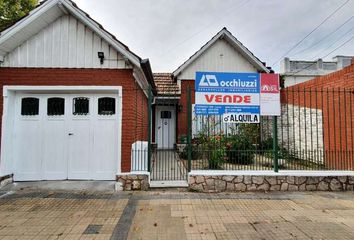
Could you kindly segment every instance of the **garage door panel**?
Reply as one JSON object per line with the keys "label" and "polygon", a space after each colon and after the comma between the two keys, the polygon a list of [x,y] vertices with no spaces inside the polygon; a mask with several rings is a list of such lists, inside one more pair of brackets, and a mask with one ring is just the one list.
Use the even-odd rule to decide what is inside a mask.
{"label": "garage door panel", "polygon": [[44,122],[43,141],[43,161],[44,175],[44,179],[51,180],[56,180],[67,179],[67,150],[66,152],[67,138],[65,120],[62,119],[58,120],[51,119]]}
{"label": "garage door panel", "polygon": [[41,152],[41,142],[39,141],[41,138],[41,133],[40,122],[37,120],[22,120],[22,119],[17,122],[18,129],[18,133],[15,133],[15,143],[16,149],[14,155],[15,163],[14,180],[17,181],[42,179],[41,172],[41,158],[39,157]]}
{"label": "garage door panel", "polygon": [[[16,98],[14,144],[14,180],[18,181],[75,179],[80,180],[114,180],[118,166],[118,126],[117,119],[119,115],[116,95],[88,94],[18,94]],[[23,97],[27,99],[23,105]],[[38,107],[33,109],[34,104]]]}
{"label": "garage door panel", "polygon": [[117,153],[117,148],[118,144],[116,136],[116,119],[112,120],[98,120],[94,129],[94,159],[93,163],[94,177],[96,179],[113,180],[115,179],[118,151]]}
{"label": "garage door panel", "polygon": [[68,175],[69,179],[90,179],[90,169],[91,147],[91,143],[90,120],[73,120],[70,125],[71,127],[70,134],[73,134],[69,138],[69,173]]}

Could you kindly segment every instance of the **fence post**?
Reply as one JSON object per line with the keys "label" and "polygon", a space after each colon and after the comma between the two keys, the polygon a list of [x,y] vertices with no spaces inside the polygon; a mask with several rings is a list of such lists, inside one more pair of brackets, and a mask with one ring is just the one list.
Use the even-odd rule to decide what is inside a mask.
{"label": "fence post", "polygon": [[150,85],[149,84],[148,91],[148,172],[151,172],[151,140],[152,122],[152,90]]}
{"label": "fence post", "polygon": [[192,132],[191,129],[192,119],[191,112],[192,114],[191,103],[191,90],[189,85],[187,88],[187,148],[188,166],[188,172],[192,171],[191,170],[191,162],[192,154],[191,137]]}
{"label": "fence post", "polygon": [[273,141],[274,163],[274,171],[277,172],[279,171],[278,166],[278,137],[277,120],[277,116],[273,116]]}

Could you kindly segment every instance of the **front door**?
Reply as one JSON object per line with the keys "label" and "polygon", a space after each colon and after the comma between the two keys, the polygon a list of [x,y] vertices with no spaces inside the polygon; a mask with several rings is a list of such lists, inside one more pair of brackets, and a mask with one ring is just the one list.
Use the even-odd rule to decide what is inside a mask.
{"label": "front door", "polygon": [[172,149],[174,148],[175,140],[175,133],[176,129],[175,125],[176,119],[175,115],[176,115],[174,106],[156,106],[156,140],[158,149]]}

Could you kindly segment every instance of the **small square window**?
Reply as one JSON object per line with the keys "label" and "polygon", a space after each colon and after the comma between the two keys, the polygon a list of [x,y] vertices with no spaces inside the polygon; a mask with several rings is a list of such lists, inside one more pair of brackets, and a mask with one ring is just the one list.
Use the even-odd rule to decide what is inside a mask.
{"label": "small square window", "polygon": [[114,115],[115,113],[115,98],[108,97],[98,98],[98,114],[101,115]]}
{"label": "small square window", "polygon": [[50,116],[55,116],[64,115],[65,103],[65,102],[64,98],[49,98],[47,102],[47,115]]}
{"label": "small square window", "polygon": [[34,116],[39,114],[39,99],[37,98],[27,97],[29,98],[22,98],[21,105],[21,115],[26,116]]}
{"label": "small square window", "polygon": [[172,113],[171,115],[171,111],[161,111],[161,119],[171,119]]}
{"label": "small square window", "polygon": [[82,97],[78,97],[73,99],[73,114],[76,115],[87,115],[89,112],[89,98]]}

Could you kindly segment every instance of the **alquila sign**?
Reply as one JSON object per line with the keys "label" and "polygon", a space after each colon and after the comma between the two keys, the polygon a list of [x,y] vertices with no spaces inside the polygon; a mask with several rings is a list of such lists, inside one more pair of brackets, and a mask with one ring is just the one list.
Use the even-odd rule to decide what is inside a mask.
{"label": "alquila sign", "polygon": [[229,123],[259,123],[260,115],[280,115],[279,77],[277,74],[242,73],[207,72],[196,72],[195,93],[195,115],[223,115],[223,121]]}

